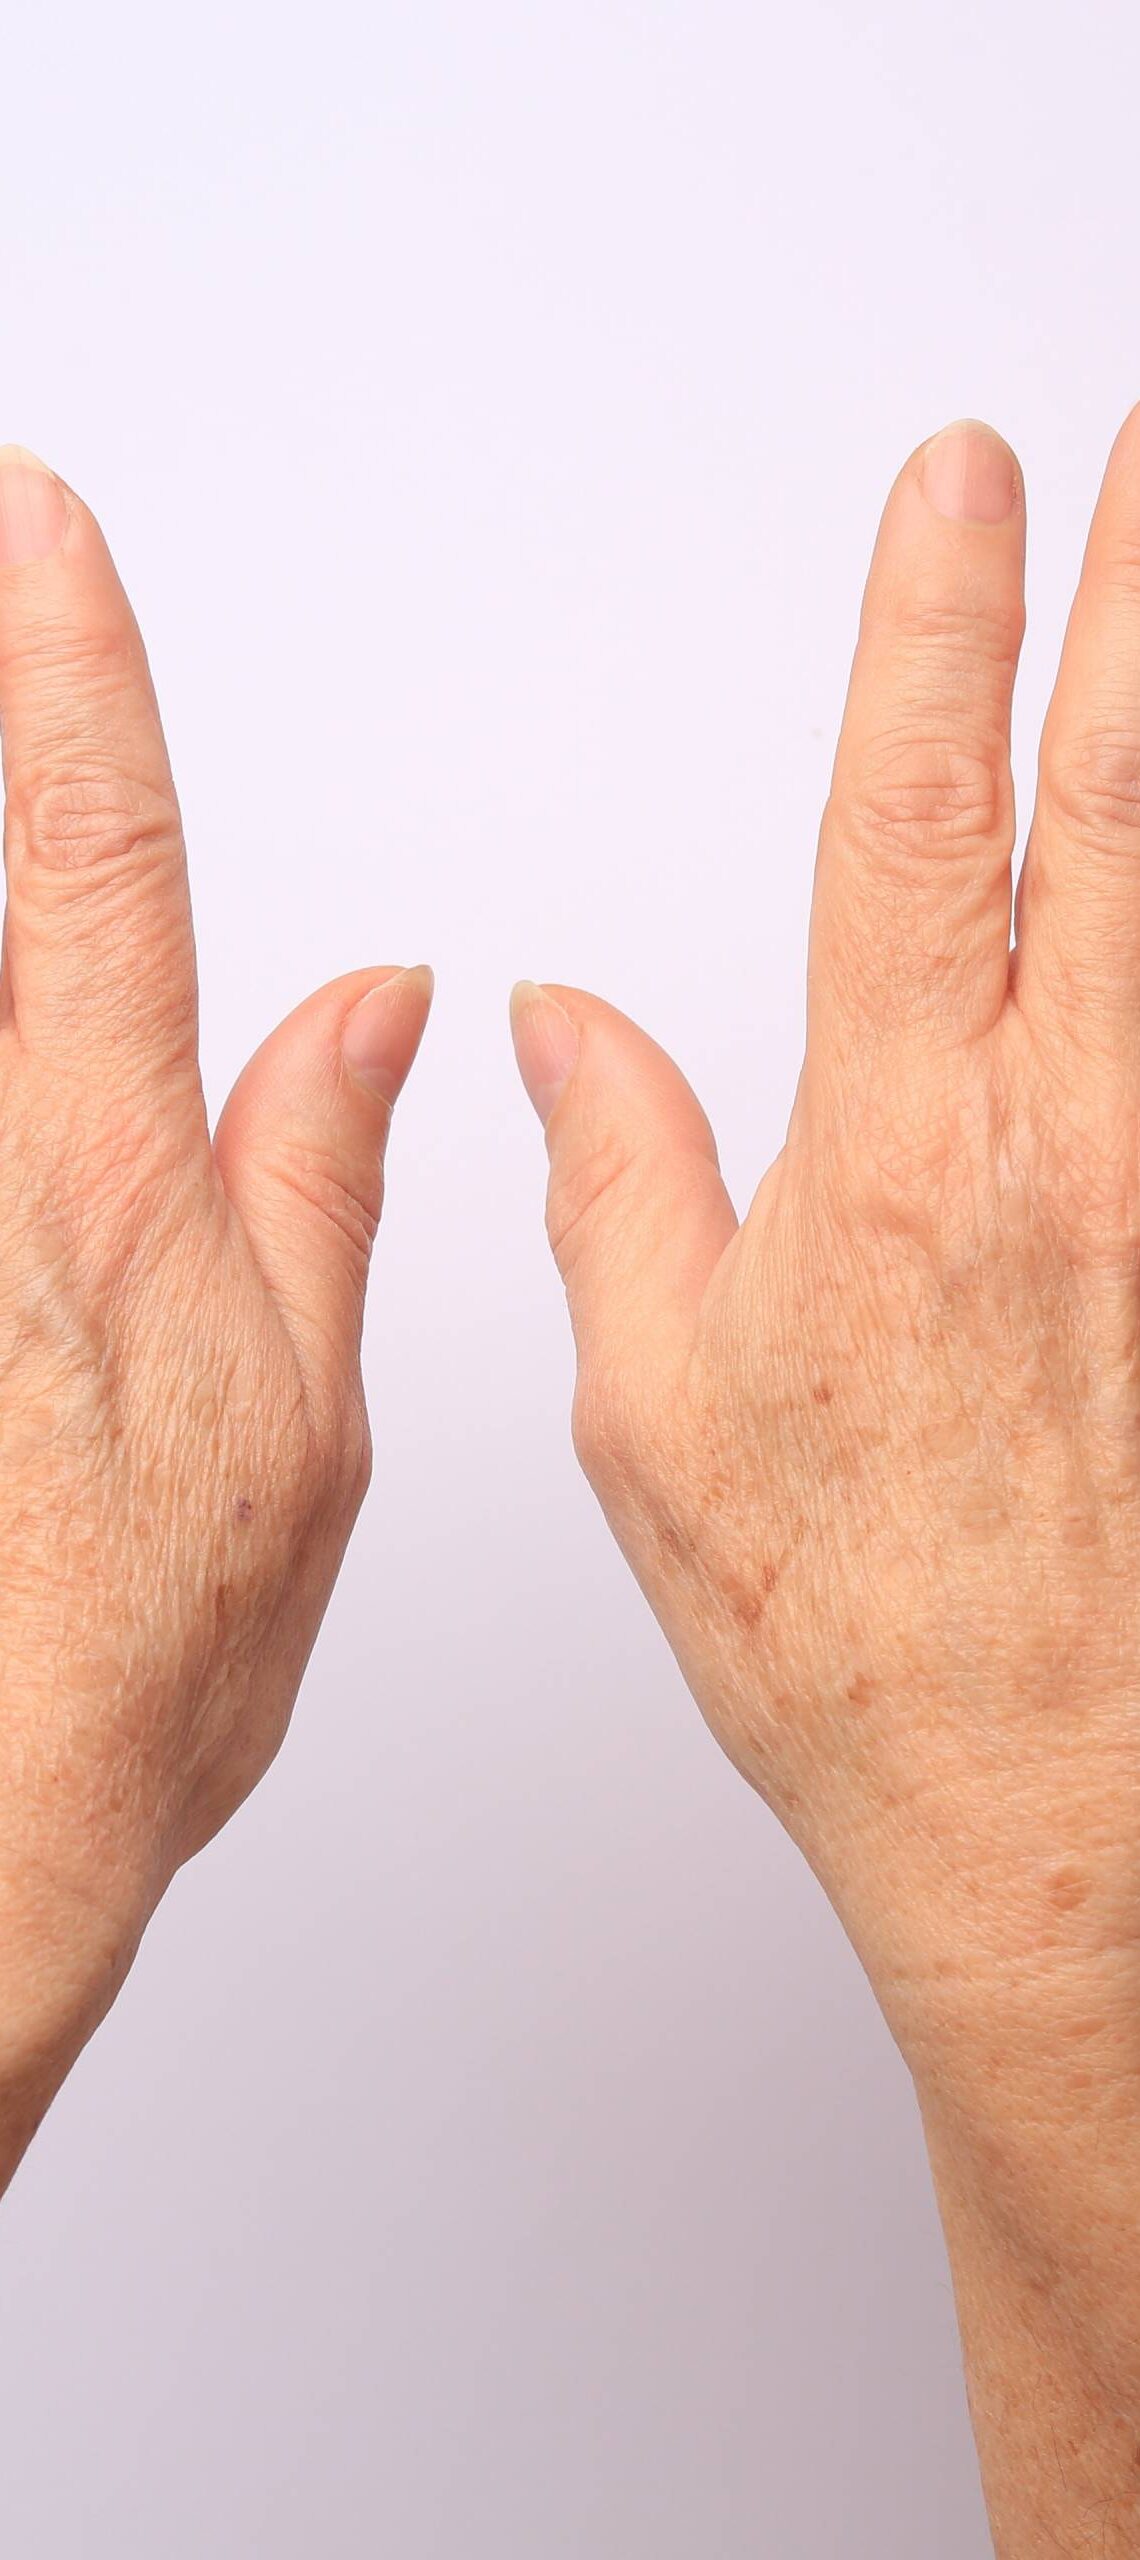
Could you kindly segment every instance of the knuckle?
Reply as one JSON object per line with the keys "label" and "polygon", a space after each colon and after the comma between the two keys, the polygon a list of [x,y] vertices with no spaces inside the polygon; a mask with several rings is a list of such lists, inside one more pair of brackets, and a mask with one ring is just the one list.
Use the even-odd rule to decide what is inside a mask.
{"label": "knuckle", "polygon": [[290,1553],[303,1552],[312,1541],[332,1535],[342,1540],[350,1531],[372,1482],[374,1446],[359,1372],[351,1385],[307,1375],[301,1400],[301,1428],[291,1464],[277,1467],[278,1480],[290,1489],[286,1501],[286,1544]]}
{"label": "knuckle", "polygon": [[624,1363],[592,1353],[580,1362],[572,1410],[572,1438],[575,1455],[588,1480],[605,1501],[648,1483],[657,1439],[640,1380]]}
{"label": "knuckle", "polygon": [[1063,746],[1052,746],[1043,758],[1043,793],[1050,818],[1066,833],[1098,850],[1135,849],[1140,843],[1140,732],[1102,726]]}
{"label": "knuckle", "polygon": [[547,1194],[546,1223],[550,1244],[564,1281],[569,1279],[596,1225],[598,1213],[616,1207],[630,1166],[628,1147],[619,1136],[613,1135],[584,1161],[552,1172]]}
{"label": "knuckle", "polygon": [[979,671],[989,668],[1004,676],[1016,658],[1024,628],[1024,606],[1016,595],[985,602],[917,589],[898,605],[893,620],[893,633],[904,656],[914,662],[924,681],[932,680],[935,662],[941,665],[944,682],[954,683],[956,667],[961,668],[961,680],[976,688]]}
{"label": "knuckle", "polygon": [[907,733],[880,741],[874,750],[862,757],[828,822],[868,845],[877,854],[903,849],[909,859],[990,843],[1008,834],[1012,825],[1010,786],[1003,758],[996,752],[947,739]]}
{"label": "knuckle", "polygon": [[275,1169],[288,1194],[303,1208],[314,1211],[339,1232],[355,1261],[366,1268],[378,1228],[381,1208],[382,1177],[377,1165],[374,1190],[368,1198],[347,1178],[344,1168],[327,1147],[297,1134],[282,1148]]}
{"label": "knuckle", "polygon": [[286,1550],[291,1556],[304,1551],[310,1541],[346,1515],[363,1461],[357,1404],[319,1377],[306,1375],[298,1381],[294,1397],[285,1401],[274,1444],[264,1468],[265,1478],[278,1487],[279,1520]]}
{"label": "knuckle", "polygon": [[354,1520],[369,1490],[372,1481],[374,1457],[371,1429],[362,1391],[357,1392],[347,1417],[342,1420],[335,1457],[335,1476],[341,1504],[350,1520]]}
{"label": "knuckle", "polygon": [[604,1473],[610,1462],[613,1440],[609,1408],[602,1396],[596,1376],[582,1368],[579,1372],[572,1405],[571,1430],[574,1453],[583,1472],[591,1483]]}
{"label": "knuckle", "polygon": [[1099,554],[1096,566],[1096,584],[1099,596],[1110,603],[1119,602],[1134,609],[1140,590],[1140,530],[1131,530],[1126,523],[1120,521],[1098,546]]}
{"label": "knuckle", "polygon": [[127,872],[133,878],[166,864],[182,843],[179,817],[172,790],[113,772],[66,775],[54,767],[26,766],[15,771],[8,786],[5,818],[10,850],[25,871],[72,877],[79,881]]}

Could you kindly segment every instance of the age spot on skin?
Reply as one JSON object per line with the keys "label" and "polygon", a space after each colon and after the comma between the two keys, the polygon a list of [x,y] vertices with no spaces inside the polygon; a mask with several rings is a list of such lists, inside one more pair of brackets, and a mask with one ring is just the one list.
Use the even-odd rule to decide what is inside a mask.
{"label": "age spot on skin", "polygon": [[250,1497],[243,1493],[236,1498],[234,1509],[235,1518],[240,1522],[247,1523],[252,1520],[254,1509],[253,1503]]}
{"label": "age spot on skin", "polygon": [[813,1386],[812,1392],[814,1401],[819,1405],[826,1407],[833,1401],[834,1390],[831,1384],[825,1380],[819,1380]]}
{"label": "age spot on skin", "polygon": [[723,1598],[734,1624],[746,1637],[750,1637],[763,1619],[769,1601],[779,1581],[779,1569],[773,1562],[765,1561],[758,1564],[754,1576],[743,1578],[735,1574],[724,1576],[722,1583]]}
{"label": "age spot on skin", "polygon": [[678,1524],[667,1516],[658,1515],[653,1522],[654,1535],[659,1553],[667,1568],[671,1566],[685,1567],[692,1560],[692,1542],[684,1533]]}

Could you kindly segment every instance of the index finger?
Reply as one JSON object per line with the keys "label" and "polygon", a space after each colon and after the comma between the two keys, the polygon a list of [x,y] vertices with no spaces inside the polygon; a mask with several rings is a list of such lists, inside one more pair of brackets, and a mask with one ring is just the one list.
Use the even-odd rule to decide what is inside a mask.
{"label": "index finger", "polygon": [[196,977],[186,867],[179,811],[143,642],[100,529],[84,504],[34,456],[11,446],[0,449],[0,721],[5,789],[4,846],[8,885],[4,962],[6,1007],[24,1044],[63,1063],[81,1056],[86,1077],[114,1059],[118,1074],[167,1076],[176,1065],[196,1071]]}

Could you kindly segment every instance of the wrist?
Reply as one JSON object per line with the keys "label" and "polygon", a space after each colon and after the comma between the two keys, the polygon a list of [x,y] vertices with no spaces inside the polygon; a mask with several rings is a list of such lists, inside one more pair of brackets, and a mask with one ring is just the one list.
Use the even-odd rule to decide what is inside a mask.
{"label": "wrist", "polygon": [[997,2560],[1023,2560],[1027,2553],[1095,2548],[1108,2560],[1136,2553],[1140,2536],[1140,2481],[1136,2453],[1140,2422],[1135,2340],[1139,2330],[1137,2288],[1130,2278],[1135,2215],[1127,2209],[1116,2241],[1106,2250],[1095,2231],[1096,2199],[1086,2198],[1085,2231],[1038,2218],[1020,2187],[1012,2219],[998,2199],[991,2148],[941,2123],[936,2112],[926,2118],[927,2141],[952,2272],[970,2403]]}
{"label": "wrist", "polygon": [[951,2179],[971,2199],[971,2218],[989,2226],[993,2248],[1023,2269],[1028,2286],[1064,2304],[1092,2362],[1102,2362],[1140,2411],[1140,2266],[1132,2283],[1140,2221],[1140,1897],[1127,1859],[1111,1850],[1039,1849],[1049,1823],[1037,1822],[1032,1852],[1008,1822],[968,1825],[944,1801],[937,1830],[892,1839],[890,1855],[849,1857],[836,1900],[914,2081],[940,2197]]}
{"label": "wrist", "polygon": [[814,1862],[856,1948],[925,2104],[937,2104],[969,2124],[1019,2129],[1029,2120],[1067,2135],[1101,2104],[1129,2125],[1140,2124],[1140,1884],[1130,1846],[1116,1846],[1103,1806],[1069,1799],[1067,1827],[1049,1803],[1011,1809],[1007,1800],[962,1801],[945,1785],[935,1801],[891,1820],[831,1827]]}
{"label": "wrist", "polygon": [[146,1915],[130,1901],[114,1914],[82,1891],[25,1865],[18,1874],[0,1865],[0,2192],[5,2186],[42,2117],[82,2049],[109,2009],[133,1960]]}
{"label": "wrist", "polygon": [[971,2248],[1029,2309],[1028,2315],[1085,2378],[1090,2399],[1108,2422],[1138,2425],[1140,2403],[1140,2010],[1131,1957],[1093,1965],[1038,1964],[995,1973],[945,2008],[929,2006],[909,2053],[935,2184],[953,2257],[959,2233],[969,2231]]}

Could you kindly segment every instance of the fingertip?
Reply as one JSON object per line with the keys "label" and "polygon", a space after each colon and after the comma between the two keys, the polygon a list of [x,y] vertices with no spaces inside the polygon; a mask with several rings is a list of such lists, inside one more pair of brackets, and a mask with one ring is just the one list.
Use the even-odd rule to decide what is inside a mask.
{"label": "fingertip", "polygon": [[951,422],[926,441],[915,457],[916,475],[926,501],[936,514],[949,520],[978,527],[997,527],[1010,521],[1019,509],[1023,495],[1022,472],[1012,447],[988,422],[972,417]]}
{"label": "fingertip", "polygon": [[580,1045],[578,1031],[565,1008],[549,988],[530,980],[520,980],[510,992],[510,1024],[522,1083],[544,1127],[577,1064]]}
{"label": "fingertip", "polygon": [[422,1040],[434,994],[434,972],[427,963],[388,972],[357,1001],[346,1018],[341,1037],[341,1058],[355,1084],[392,1107],[404,1084]]}
{"label": "fingertip", "polygon": [[1134,450],[1140,450],[1140,400],[1134,403],[1125,416],[1114,438],[1109,457],[1109,467],[1124,455],[1131,455]]}
{"label": "fingertip", "polygon": [[0,445],[0,569],[23,568],[50,557],[61,547],[69,518],[69,499],[66,487],[49,466],[27,448],[14,444]]}

